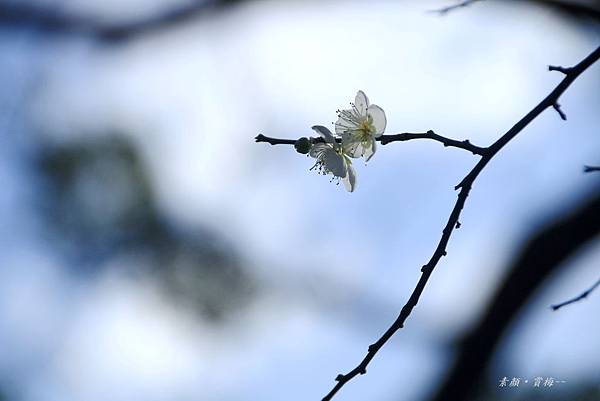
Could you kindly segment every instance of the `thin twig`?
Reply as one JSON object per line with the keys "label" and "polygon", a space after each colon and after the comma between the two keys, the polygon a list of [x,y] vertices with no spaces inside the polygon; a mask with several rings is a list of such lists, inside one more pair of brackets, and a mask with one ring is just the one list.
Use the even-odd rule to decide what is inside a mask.
{"label": "thin twig", "polygon": [[438,9],[432,10],[430,10],[430,12],[439,14],[440,15],[444,15],[454,10],[459,8],[466,7],[480,0],[464,0],[460,2],[449,6]]}
{"label": "thin twig", "polygon": [[262,134],[259,134],[254,138],[256,143],[264,142],[268,143],[272,145],[281,145],[279,144],[294,145],[296,142],[296,140],[288,139],[284,139],[274,138],[268,137]]}
{"label": "thin twig", "polygon": [[568,300],[558,304],[552,305],[551,308],[555,311],[565,306],[579,301],[584,299],[591,293],[599,286],[600,286],[600,278],[594,285],[582,293],[580,295]]}
{"label": "thin twig", "polygon": [[[383,135],[375,139],[383,145],[390,144],[388,143],[420,139],[430,139],[441,143],[446,147],[453,147],[465,150],[477,155],[483,156],[488,149],[471,144],[469,140],[460,141],[442,136],[435,133],[431,130],[424,133],[406,133]],[[268,137],[262,134],[260,134],[254,138],[256,142],[265,142],[274,145],[283,144],[292,145],[297,141],[296,140],[275,138]],[[313,138],[312,142],[322,142],[322,138]]]}
{"label": "thin twig", "polygon": [[397,141],[404,141],[416,139],[428,139],[440,142],[446,147],[453,147],[466,150],[476,155],[484,156],[486,148],[481,147],[471,144],[469,140],[461,141],[441,136],[435,133],[431,130],[430,130],[425,133],[406,133],[386,135],[382,135],[379,139],[382,145]]}
{"label": "thin twig", "polygon": [[[589,18],[597,20],[600,19],[600,10],[598,6],[595,2],[591,1],[586,2],[582,1],[556,0],[528,0],[528,2],[552,9],[562,14],[579,18]],[[457,9],[466,7],[481,0],[464,0],[455,4],[438,9],[428,11],[442,16]],[[519,2],[525,2],[525,0],[515,0]]]}
{"label": "thin twig", "polygon": [[442,256],[446,256],[446,247],[458,220],[472,186],[481,172],[489,162],[498,152],[546,109],[556,104],[559,98],[578,76],[600,58],[600,46],[582,61],[570,69],[561,82],[557,85],[553,91],[503,135],[489,147],[478,163],[474,167],[454,189],[460,189],[457,200],[453,208],[440,240],[430,260],[421,270],[421,276],[409,299],[402,309],[398,317],[380,338],[376,342],[369,346],[367,354],[357,366],[346,374],[341,374],[336,377],[337,382],[331,391],[324,397],[323,401],[331,400],[338,391],[348,382],[358,375],[366,373],[366,369],[371,360],[389,339],[401,328],[417,303],[434,269]]}
{"label": "thin twig", "polygon": [[557,71],[562,73],[566,75],[569,74],[569,73],[571,69],[560,66],[549,65],[548,68],[549,71]]}

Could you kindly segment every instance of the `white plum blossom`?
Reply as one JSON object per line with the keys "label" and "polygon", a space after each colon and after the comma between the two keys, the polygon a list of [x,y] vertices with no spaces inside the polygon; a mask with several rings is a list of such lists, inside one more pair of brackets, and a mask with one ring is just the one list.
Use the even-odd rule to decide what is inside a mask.
{"label": "white plum blossom", "polygon": [[338,111],[338,119],[335,125],[335,132],[342,137],[342,145],[345,154],[351,157],[356,158],[364,156],[367,162],[373,156],[376,150],[376,139],[383,134],[387,124],[385,113],[382,108],[374,104],[369,104],[369,101],[365,93],[359,90],[355,98],[355,102],[351,104],[351,109]]}
{"label": "white plum blossom", "polygon": [[356,185],[356,173],[348,156],[344,151],[342,145],[337,142],[330,130],[323,126],[315,126],[311,127],[323,138],[324,142],[316,142],[310,147],[309,155],[317,160],[311,170],[315,168],[324,175],[331,174],[335,177],[332,179],[341,179],[347,191],[353,192]]}
{"label": "white plum blossom", "polygon": [[349,192],[353,192],[356,185],[356,173],[352,165],[351,158],[365,157],[368,162],[376,150],[376,139],[382,135],[386,127],[386,119],[385,112],[378,105],[370,105],[367,97],[362,91],[358,91],[351,109],[338,111],[338,119],[335,124],[336,138],[327,127],[316,125],[311,128],[321,136],[320,140],[301,138],[294,142],[294,146],[299,153],[307,153],[317,161],[311,170],[315,169],[323,175],[332,174],[332,180],[342,181]]}

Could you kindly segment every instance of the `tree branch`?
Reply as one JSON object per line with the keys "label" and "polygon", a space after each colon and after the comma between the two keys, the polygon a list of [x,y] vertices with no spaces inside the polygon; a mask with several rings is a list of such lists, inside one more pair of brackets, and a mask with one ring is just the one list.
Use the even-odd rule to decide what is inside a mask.
{"label": "tree branch", "polygon": [[471,144],[469,140],[461,141],[444,137],[435,133],[431,129],[425,133],[406,133],[386,135],[382,135],[379,139],[382,145],[397,141],[406,141],[416,139],[428,139],[440,142],[446,147],[454,147],[469,151],[475,155],[483,156],[486,153],[487,149]]}
{"label": "tree branch", "polygon": [[585,165],[584,168],[584,173],[595,172],[600,171],[600,166],[591,166]]}
{"label": "tree branch", "polygon": [[552,305],[551,308],[555,311],[565,306],[579,301],[584,299],[591,293],[599,286],[600,286],[600,278],[594,285],[582,293],[578,296],[558,304]]}
{"label": "tree branch", "polygon": [[[446,147],[453,147],[465,150],[477,155],[483,156],[488,149],[471,144],[469,140],[461,141],[441,136],[430,130],[424,133],[405,133],[385,135],[376,138],[383,146],[392,142],[396,142],[420,139],[430,139],[441,143]],[[260,134],[255,139],[256,142],[266,142],[275,145],[281,144],[292,145],[297,141],[288,139],[271,138]],[[323,142],[322,138],[311,138],[313,143]]]}
{"label": "tree branch", "polygon": [[486,399],[472,393],[480,387],[488,365],[494,355],[494,351],[518,314],[548,277],[552,274],[587,244],[595,239],[600,232],[600,187],[596,186],[589,197],[585,197],[577,204],[570,208],[558,218],[536,232],[531,233],[508,267],[506,277],[499,285],[480,321],[457,342],[456,358],[448,370],[448,374],[431,401],[461,401],[471,399]]}
{"label": "tree branch", "polygon": [[453,231],[457,225],[460,215],[473,184],[483,169],[500,150],[516,136],[530,123],[546,109],[556,104],[559,98],[578,76],[600,58],[600,46],[582,61],[570,69],[563,79],[549,95],[545,98],[510,129],[490,146],[480,160],[455,188],[460,190],[458,197],[447,223],[442,232],[442,236],[430,260],[421,270],[421,276],[409,299],[402,309],[398,317],[380,338],[374,343],[369,346],[367,354],[357,366],[346,374],[341,374],[336,377],[337,383],[329,393],[324,397],[323,401],[331,400],[338,391],[348,382],[359,374],[365,374],[368,364],[388,340],[401,328],[417,303],[434,269],[442,256],[446,256],[446,247]]}
{"label": "tree branch", "polygon": [[[296,142],[296,140],[290,139],[284,139],[274,138],[268,137],[262,134],[259,134],[254,138],[257,143],[265,142],[270,144],[273,145],[278,145],[282,144],[289,145],[294,145]],[[313,142],[315,142],[314,139]]]}

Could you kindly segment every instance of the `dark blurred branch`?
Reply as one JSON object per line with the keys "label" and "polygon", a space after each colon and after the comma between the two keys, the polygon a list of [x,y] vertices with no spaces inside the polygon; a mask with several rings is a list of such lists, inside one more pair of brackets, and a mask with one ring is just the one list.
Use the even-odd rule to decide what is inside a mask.
{"label": "dark blurred branch", "polygon": [[[483,155],[487,149],[472,144],[467,140],[461,141],[441,136],[430,130],[424,133],[405,133],[385,135],[375,138],[383,145],[393,142],[401,141],[405,141],[417,139],[430,139],[441,143],[446,147],[454,147],[469,151],[470,152],[477,155]],[[260,134],[254,138],[256,142],[265,142],[274,145],[280,144],[293,145],[297,140],[287,139],[271,138]],[[324,141],[320,138],[312,138],[313,143]]]}
{"label": "dark blurred branch", "polygon": [[600,171],[600,166],[586,166],[588,165],[584,166],[584,171],[585,173],[594,172]]}
{"label": "dark blurred branch", "polygon": [[[348,382],[358,375],[366,374],[366,368],[372,359],[383,346],[397,331],[403,327],[404,323],[416,305],[434,269],[441,258],[447,254],[446,248],[453,230],[457,227],[460,215],[473,184],[478,176],[497,153],[546,109],[555,105],[562,94],[575,80],[583,72],[600,58],[600,46],[579,63],[568,70],[563,79],[552,92],[495,142],[487,148],[485,153],[474,167],[454,189],[460,189],[457,200],[453,208],[447,223],[442,232],[442,236],[430,260],[421,270],[422,274],[408,301],[403,307],[398,317],[380,338],[374,343],[369,346],[367,354],[357,366],[346,374],[339,374],[336,378],[337,383],[329,393],[324,397],[323,401],[331,400],[338,391]],[[596,208],[596,218],[600,218],[600,214]]]}
{"label": "dark blurred branch", "polygon": [[104,23],[93,18],[56,11],[56,5],[53,7],[23,2],[0,3],[0,26],[8,26],[31,27],[50,33],[65,34],[81,34],[88,35],[96,39],[108,42],[114,42],[126,40],[144,34],[169,28],[194,19],[206,13],[219,11],[242,0],[195,0],[182,5],[175,7],[153,16],[137,21],[116,24]]}
{"label": "dark blurred branch", "polygon": [[[177,6],[152,16],[134,21],[119,23],[105,23],[94,17],[79,15],[55,9],[57,5],[49,6],[38,3],[23,1],[14,1],[8,2],[0,0],[0,27],[31,27],[47,33],[57,34],[86,35],[92,38],[109,43],[115,43],[176,26],[212,12],[222,11],[232,5],[246,0],[192,0],[188,3]],[[584,17],[600,21],[600,1],[579,2],[555,0],[528,0],[558,11],[562,14],[577,17]],[[444,15],[455,9],[465,7],[480,0],[466,0],[450,6],[432,11]]]}
{"label": "dark blurred branch", "polygon": [[508,270],[508,274],[492,299],[480,322],[460,343],[455,362],[448,371],[448,375],[432,401],[462,401],[470,398],[486,373],[485,369],[494,354],[494,350],[511,323],[527,301],[543,283],[546,278],[560,267],[567,259],[600,234],[600,188],[596,188],[594,196],[577,205],[565,215],[541,230],[533,234],[519,252]]}
{"label": "dark blurred branch", "polygon": [[563,0],[527,0],[542,7],[547,7],[564,15],[577,18],[586,18],[600,21],[600,1],[594,0],[583,1]]}
{"label": "dark blurred branch", "polygon": [[[221,11],[232,5],[246,0],[193,0],[188,3],[174,7],[156,15],[130,22],[116,23],[105,23],[95,18],[56,10],[56,5],[48,6],[38,3],[22,1],[14,1],[8,2],[0,0],[0,27],[31,27],[47,33],[60,34],[73,34],[86,35],[98,40],[110,43],[128,40],[142,35],[170,28],[192,20],[208,13]],[[527,0],[558,11],[562,14],[577,17],[584,17],[600,21],[600,1],[579,2],[555,0]],[[444,15],[455,9],[464,7],[481,0],[466,0],[450,6],[432,11]]]}
{"label": "dark blurred branch", "polygon": [[600,278],[594,285],[582,293],[578,296],[558,304],[552,305],[551,308],[555,311],[563,307],[572,303],[574,303],[584,299],[590,294],[599,286],[600,286]]}

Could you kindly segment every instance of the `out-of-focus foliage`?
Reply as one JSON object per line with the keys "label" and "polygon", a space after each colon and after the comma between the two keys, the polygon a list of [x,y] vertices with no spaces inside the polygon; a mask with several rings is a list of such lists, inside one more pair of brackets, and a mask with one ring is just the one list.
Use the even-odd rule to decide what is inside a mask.
{"label": "out-of-focus foliage", "polygon": [[44,218],[47,241],[64,255],[76,274],[90,273],[103,268],[108,259],[125,256],[135,262],[127,265],[131,274],[154,275],[174,299],[196,309],[205,316],[214,319],[223,318],[230,310],[244,306],[255,288],[252,277],[244,271],[233,246],[206,228],[184,229],[165,219],[157,208],[152,189],[142,162],[134,146],[121,134],[97,136],[94,140],[80,140],[73,143],[51,144],[40,146],[36,166],[39,170],[42,185],[39,186],[39,209]]}

